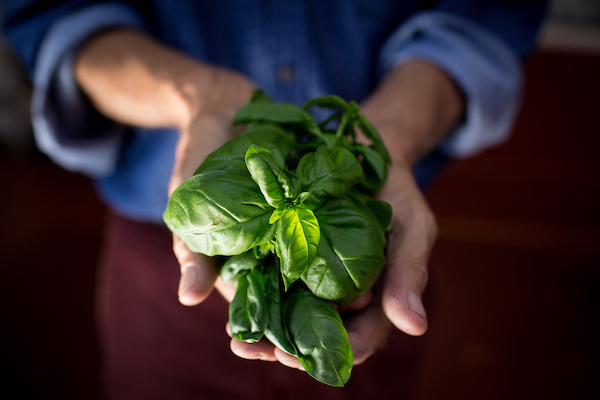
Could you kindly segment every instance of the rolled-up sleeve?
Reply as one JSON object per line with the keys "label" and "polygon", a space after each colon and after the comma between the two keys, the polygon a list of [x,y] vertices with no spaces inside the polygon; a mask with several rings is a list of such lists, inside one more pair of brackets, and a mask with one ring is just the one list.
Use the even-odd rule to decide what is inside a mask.
{"label": "rolled-up sleeve", "polygon": [[465,119],[439,145],[453,157],[465,157],[470,156],[507,139],[519,108],[522,89],[521,54],[500,36],[469,18],[446,11],[433,10],[419,13],[415,15],[393,33],[384,45],[380,53],[379,63],[380,73],[384,74],[391,69],[415,59],[428,61],[440,67],[454,80],[465,96],[466,104]]}
{"label": "rolled-up sleeve", "polygon": [[57,19],[49,28],[41,41],[33,72],[34,91],[32,101],[32,121],[36,140],[40,149],[47,154],[58,164],[67,169],[98,177],[111,175],[117,165],[126,127],[103,116],[96,110],[76,83],[73,74],[73,64],[77,52],[87,39],[100,31],[115,27],[128,27],[145,30],[145,22],[135,10],[123,3],[114,2],[89,5],[75,10]]}

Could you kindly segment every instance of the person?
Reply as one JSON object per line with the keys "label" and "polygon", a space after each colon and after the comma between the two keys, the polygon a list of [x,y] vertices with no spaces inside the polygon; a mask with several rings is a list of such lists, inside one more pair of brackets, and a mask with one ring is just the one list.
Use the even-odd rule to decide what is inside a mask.
{"label": "person", "polygon": [[[112,211],[108,226],[98,294],[99,319],[105,355],[107,391],[110,398],[300,398],[308,395],[332,398],[360,398],[400,393],[411,386],[414,354],[408,336],[398,334],[391,326],[415,337],[427,331],[428,321],[422,298],[428,279],[427,261],[436,237],[436,222],[421,190],[450,158],[471,156],[506,139],[518,109],[521,87],[521,64],[532,49],[545,9],[545,1],[444,0],[427,2],[383,0],[279,1],[100,1],[77,0],[54,2],[4,0],[4,33],[19,55],[35,86],[32,104],[33,124],[39,148],[65,168],[93,176],[99,194]],[[175,236],[172,244],[161,219],[170,192],[189,177],[205,156],[238,133],[231,128],[232,117],[258,86],[276,100],[299,104],[325,93],[360,102],[363,113],[381,133],[393,159],[387,183],[377,196],[393,205],[393,215],[384,276],[378,287],[349,306],[352,311],[345,323],[358,367],[345,390],[329,389],[274,363],[247,363],[223,353],[227,304],[218,296],[208,296],[215,285],[227,300],[235,290],[220,280],[212,261],[191,251]],[[299,361],[263,341],[253,344],[230,340],[231,351],[243,359],[261,359],[300,369]]]}

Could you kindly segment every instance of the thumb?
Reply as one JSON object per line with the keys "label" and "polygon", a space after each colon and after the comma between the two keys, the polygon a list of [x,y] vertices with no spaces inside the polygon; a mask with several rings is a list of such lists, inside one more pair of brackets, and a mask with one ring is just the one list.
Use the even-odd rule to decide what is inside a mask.
{"label": "thumb", "polygon": [[428,260],[435,235],[437,229],[433,220],[433,216],[427,216],[424,221],[412,225],[401,233],[391,233],[388,248],[388,269],[383,283],[382,306],[387,316],[396,327],[409,335],[418,336],[424,334],[428,328],[428,321],[426,312],[422,302],[422,294],[427,284],[428,278]]}
{"label": "thumb", "polygon": [[182,304],[190,306],[198,304],[205,300],[211,292],[213,288],[218,275],[218,270],[213,267],[208,257],[192,252],[183,241],[177,235],[173,235],[173,251],[180,265],[181,275],[179,283],[178,294],[179,300]]}

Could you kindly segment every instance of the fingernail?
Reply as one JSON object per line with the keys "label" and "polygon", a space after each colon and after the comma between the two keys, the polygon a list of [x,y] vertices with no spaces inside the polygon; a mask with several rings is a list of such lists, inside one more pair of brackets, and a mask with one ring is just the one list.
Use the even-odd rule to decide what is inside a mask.
{"label": "fingernail", "polygon": [[183,267],[182,271],[182,275],[179,284],[178,292],[178,296],[182,295],[192,286],[197,282],[198,278],[198,267],[193,264],[188,264]]}
{"label": "fingernail", "polygon": [[410,292],[407,297],[408,304],[410,309],[421,316],[427,322],[427,318],[425,310],[421,300],[419,296],[415,293],[414,292]]}

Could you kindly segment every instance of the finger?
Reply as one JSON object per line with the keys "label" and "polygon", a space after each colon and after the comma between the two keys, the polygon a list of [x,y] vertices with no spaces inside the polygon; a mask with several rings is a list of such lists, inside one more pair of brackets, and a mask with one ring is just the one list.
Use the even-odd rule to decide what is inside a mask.
{"label": "finger", "polygon": [[188,154],[190,146],[191,136],[188,129],[182,129],[176,146],[175,155],[175,160],[171,176],[169,181],[168,190],[169,196],[174,192],[177,187],[192,176],[194,171],[192,169]]}
{"label": "finger", "polygon": [[282,364],[288,367],[297,369],[303,371],[305,371],[304,367],[301,364],[297,357],[289,354],[285,352],[278,348],[275,348],[274,353],[278,361]]}
{"label": "finger", "polygon": [[391,235],[388,250],[388,267],[383,284],[382,306],[389,319],[397,328],[410,335],[417,336],[422,335],[428,328],[428,321],[426,312],[421,299],[422,294],[427,284],[428,278],[428,259],[432,244],[430,237],[432,228],[427,228],[428,223],[422,223],[405,230],[402,235],[395,233]]}
{"label": "finger", "polygon": [[371,356],[385,343],[391,324],[379,304],[373,304],[345,320],[345,325],[347,330],[350,343],[353,352],[355,365],[361,364]]}
{"label": "finger", "polygon": [[211,292],[218,274],[217,270],[213,268],[208,258],[199,254],[192,252],[177,235],[173,235],[173,251],[179,263],[181,272],[181,277],[179,283],[178,294],[179,300],[182,304],[190,306],[198,304],[205,300]]}
{"label": "finger", "polygon": [[267,341],[263,340],[253,343],[248,343],[233,338],[230,343],[230,347],[232,352],[239,357],[246,359],[253,360],[274,361],[278,361],[274,353],[275,346]]}
{"label": "finger", "polygon": [[390,203],[393,209],[392,222],[393,229],[389,235],[386,255],[387,259],[386,272],[382,281],[382,306],[389,320],[398,328],[408,334],[417,336],[424,334],[428,327],[427,315],[420,299],[427,284],[428,276],[428,259],[437,234],[437,226],[433,215],[424,197],[416,184],[410,168],[402,163],[398,163],[390,169],[388,180],[378,197]]}
{"label": "finger", "polygon": [[223,281],[219,275],[216,280],[214,285],[227,302],[231,303],[235,295],[236,289],[234,281]]}

